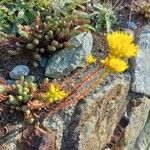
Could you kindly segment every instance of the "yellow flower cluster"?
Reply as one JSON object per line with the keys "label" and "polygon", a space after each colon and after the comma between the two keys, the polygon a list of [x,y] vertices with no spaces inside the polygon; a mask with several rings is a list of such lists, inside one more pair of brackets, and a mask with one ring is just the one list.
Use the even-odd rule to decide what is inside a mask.
{"label": "yellow flower cluster", "polygon": [[50,84],[49,88],[46,94],[47,99],[49,103],[53,103],[63,99],[67,96],[67,93],[63,90],[60,89],[59,85],[55,84]]}
{"label": "yellow flower cluster", "polygon": [[88,64],[92,64],[92,63],[96,62],[96,58],[91,54],[89,54],[86,59],[86,63]]}
{"label": "yellow flower cluster", "polygon": [[137,47],[133,42],[133,37],[127,34],[128,33],[120,32],[112,32],[107,34],[107,41],[109,49],[109,52],[108,57],[105,58],[105,60],[102,60],[101,63],[111,70],[114,73],[119,73],[125,71],[128,67],[128,65],[124,59],[125,58],[127,58],[135,56],[137,53]]}
{"label": "yellow flower cluster", "polygon": [[136,55],[137,53],[137,46],[133,43],[133,39],[134,40],[132,36],[126,33],[122,32],[114,32],[112,33],[108,33],[107,36],[107,41],[110,52],[110,55],[117,57],[124,58],[128,57],[132,57]]}
{"label": "yellow flower cluster", "polygon": [[107,67],[113,72],[111,73],[118,73],[122,72],[128,68],[128,64],[126,62],[119,58],[113,57],[106,57],[105,60],[102,60],[101,63]]}

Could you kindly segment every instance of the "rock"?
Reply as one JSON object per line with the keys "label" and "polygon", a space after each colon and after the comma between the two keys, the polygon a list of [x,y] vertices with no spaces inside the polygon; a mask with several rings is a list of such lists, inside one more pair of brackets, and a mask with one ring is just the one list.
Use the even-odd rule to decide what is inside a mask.
{"label": "rock", "polygon": [[56,114],[57,115],[55,115],[51,118],[46,118],[44,122],[43,121],[43,126],[48,129],[51,129],[56,131],[56,142],[55,140],[56,145],[56,149],[60,150],[61,148],[62,135],[63,135],[64,124],[62,123],[64,123],[60,116]]}
{"label": "rock", "polygon": [[[12,134],[11,132],[11,135],[6,137],[9,139],[5,140],[5,143],[2,142],[2,144],[0,140],[0,150],[19,150],[17,145],[17,141],[21,138],[21,134],[17,132],[13,132]],[[19,129],[20,131],[18,132],[21,132],[21,129],[23,128]]]}
{"label": "rock", "polygon": [[55,142],[56,134],[55,132],[51,130],[47,131],[37,126],[35,126],[31,132],[30,130],[27,137],[26,137],[27,139],[22,141],[21,148],[23,150],[28,150],[26,149],[33,150],[55,150]]}
{"label": "rock", "polygon": [[6,83],[10,85],[16,84],[15,83],[15,81],[13,80],[6,80]]}
{"label": "rock", "polygon": [[149,116],[145,125],[142,131],[138,137],[134,148],[136,149],[134,150],[150,150],[150,113]]}
{"label": "rock", "polygon": [[112,149],[118,148],[117,147],[117,145],[121,138],[123,134],[126,127],[127,127],[129,123],[129,119],[125,114],[120,120],[115,129],[112,138],[111,136],[111,140],[108,144],[107,147],[111,148]]}
{"label": "rock", "polygon": [[[6,116],[3,116],[2,112],[1,114],[0,121],[5,123],[5,125],[3,129],[3,125],[1,122],[0,133],[0,150],[18,150],[17,141],[21,138],[22,134],[22,131],[23,125],[21,121],[23,120],[23,115],[21,113],[17,112],[16,112],[12,114],[11,114],[6,111],[4,111],[4,112]],[[7,118],[4,118],[5,117]]]}
{"label": "rock", "polygon": [[52,78],[56,78],[65,76],[69,74],[77,68],[79,67],[83,67],[85,64],[85,60],[88,55],[91,51],[93,46],[93,41],[92,34],[90,33],[83,33],[71,39],[71,43],[75,44],[77,46],[76,48],[68,49],[61,50],[58,54],[55,55],[50,58],[47,66],[45,71],[45,75]]}
{"label": "rock", "polygon": [[139,45],[139,50],[137,56],[134,60],[131,61],[132,65],[131,70],[132,74],[132,78],[133,84],[132,82],[131,88],[133,92],[145,94],[149,96],[150,96],[150,58],[149,60],[150,56],[150,25],[148,26],[146,26],[145,29],[144,28],[139,36],[139,40],[138,38],[137,44]]}
{"label": "rock", "polygon": [[[78,124],[74,129],[74,124],[73,121],[70,127],[73,133],[71,134],[70,135],[70,131],[66,140],[66,147],[71,147],[71,143],[69,143],[69,137],[70,139],[72,134],[74,136],[75,140],[76,140],[76,136],[79,135],[78,148],[80,150],[86,150],[84,149],[93,150],[99,150],[103,149],[108,142],[110,140],[117,123],[118,123],[125,111],[127,102],[126,100],[126,96],[129,86],[130,79],[129,76],[122,76],[122,77],[117,79],[117,77],[115,80],[111,79],[111,85],[108,86],[108,84],[105,86],[100,85],[97,89],[92,92],[89,96],[85,98],[85,103],[83,103],[78,107],[77,112],[80,112],[80,119]],[[77,118],[79,114],[75,114],[73,118]],[[110,83],[108,79],[106,81]],[[76,119],[74,119],[74,120],[76,124]]]}
{"label": "rock", "polygon": [[128,25],[126,26],[132,30],[136,30],[137,28],[137,24],[136,26],[135,22],[131,21],[128,21],[126,24]]}
{"label": "rock", "polygon": [[[49,149],[58,150],[102,150],[107,144],[110,140],[113,134],[115,128],[119,121],[122,117],[126,110],[126,107],[128,102],[126,98],[130,85],[130,74],[121,74],[119,75],[110,75],[95,89],[82,100],[77,103],[73,104],[68,108],[61,111],[50,117],[45,118],[43,123],[41,124],[42,130],[31,132],[31,134],[27,134],[27,138],[24,134],[26,140],[25,145],[26,146],[25,150],[31,148],[39,150],[43,150],[42,148],[46,148],[44,150],[47,150],[48,146],[50,146]],[[16,141],[21,141],[21,137],[22,133],[18,133],[14,136],[14,132],[9,135],[10,139],[6,139],[6,136],[3,137],[4,139],[2,143],[0,143],[3,148],[5,144],[5,150],[18,150],[17,143]],[[16,125],[15,131],[18,129]]]}
{"label": "rock", "polygon": [[48,58],[47,57],[43,57],[41,61],[40,60],[40,65],[44,68],[47,66],[48,62]]}
{"label": "rock", "polygon": [[13,79],[19,79],[20,76],[27,76],[28,75],[30,70],[29,69],[27,66],[23,65],[19,65],[15,67],[9,74],[9,76]]}
{"label": "rock", "polygon": [[59,114],[56,114],[52,117],[46,118],[43,123],[43,126],[48,129],[51,129],[56,131],[56,148],[59,150],[61,149],[62,145],[64,130],[68,131],[67,130],[68,123],[69,125],[71,121],[71,118],[74,112],[74,107],[76,106],[71,106],[71,107],[67,109],[62,111],[61,114],[57,115]]}
{"label": "rock", "polygon": [[[142,103],[138,106],[134,108],[133,107],[130,113],[129,111],[129,116],[130,122],[126,129],[125,128],[124,135],[121,140],[119,144],[120,149],[127,150],[133,150],[133,149],[135,150],[134,146],[139,135],[142,131],[144,127],[149,114],[150,108],[150,99],[149,99],[145,97],[141,98],[139,98]],[[144,150],[146,149],[142,149],[140,150]]]}
{"label": "rock", "polygon": [[53,130],[57,131],[56,145],[58,150],[94,150],[100,150],[105,147],[110,140],[116,126],[119,121],[125,112],[128,101],[127,102],[126,97],[130,84],[130,75],[122,75],[116,76],[111,76],[107,77],[105,81],[94,90],[81,101],[67,109],[57,114],[52,117],[48,118],[44,121],[44,127],[48,128],[52,128]]}

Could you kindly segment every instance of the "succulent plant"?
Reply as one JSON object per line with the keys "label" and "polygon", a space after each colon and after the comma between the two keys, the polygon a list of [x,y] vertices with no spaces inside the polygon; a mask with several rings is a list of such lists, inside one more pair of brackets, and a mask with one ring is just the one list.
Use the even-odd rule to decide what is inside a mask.
{"label": "succulent plant", "polygon": [[36,92],[37,88],[37,84],[35,83],[34,82],[34,77],[30,77],[29,79],[25,80],[24,77],[21,77],[19,81],[18,79],[13,86],[12,84],[13,91],[12,93],[8,95],[8,101],[7,99],[6,103],[12,110],[16,110],[26,112],[24,113],[29,114],[30,110],[27,107],[27,103],[31,100],[32,100],[33,97],[35,92]]}
{"label": "succulent plant", "polygon": [[69,39],[73,36],[85,31],[84,25],[88,23],[88,20],[80,18],[76,15],[69,15],[64,17],[60,15],[56,16],[49,16],[46,18],[44,23],[41,22],[40,17],[40,13],[38,13],[38,15],[35,21],[32,25],[33,26],[28,26],[18,25],[19,37],[19,39],[17,43],[16,41],[16,46],[18,51],[25,50],[32,55],[32,61],[33,65],[37,67],[38,66],[38,62],[41,61],[42,56],[46,56],[47,57],[51,56],[54,52],[59,50],[63,48],[69,48],[74,46],[74,45],[69,43]]}

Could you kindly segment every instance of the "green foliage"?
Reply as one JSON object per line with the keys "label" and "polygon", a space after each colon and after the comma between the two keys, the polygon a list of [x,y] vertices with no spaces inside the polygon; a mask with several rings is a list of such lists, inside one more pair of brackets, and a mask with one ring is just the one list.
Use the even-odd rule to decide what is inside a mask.
{"label": "green foliage", "polygon": [[[49,15],[54,15],[65,16],[69,14],[72,15],[79,15],[83,17],[81,18],[85,18],[88,19],[92,21],[92,26],[90,25],[86,25],[86,28],[90,30],[94,30],[98,33],[103,29],[101,28],[106,27],[108,32],[110,30],[112,25],[116,20],[115,14],[112,10],[111,8],[101,4],[97,4],[91,5],[91,1],[89,0],[37,0],[2,0],[0,3],[0,31],[2,31],[6,33],[16,34],[17,32],[17,26],[18,24],[25,25],[29,25],[32,23],[36,16],[38,10],[41,14],[41,20],[43,21],[46,16]],[[91,8],[90,12],[89,10],[88,12],[86,8],[87,6]]]}
{"label": "green foliage", "polygon": [[50,3],[49,0],[36,0],[34,3],[34,0],[14,0],[13,2],[9,0],[2,0],[4,1],[0,2],[0,30],[6,33],[15,34],[17,33],[17,26],[18,24],[27,25],[31,24],[32,22],[35,18],[37,14],[37,11],[44,12],[41,14],[46,15],[49,11],[49,7]]}
{"label": "green foliage", "polygon": [[96,33],[100,33],[103,27],[106,27],[108,33],[109,31],[110,33],[112,25],[116,22],[116,18],[115,13],[111,8],[101,4],[97,4],[95,5],[94,3],[93,8],[93,14],[92,12],[89,16],[90,19],[94,21],[94,24],[93,25],[95,29]]}
{"label": "green foliage", "polygon": [[62,13],[71,13],[75,11],[79,8],[82,8],[84,4],[88,4],[86,3],[90,2],[90,0],[55,0],[51,1],[51,6],[55,9],[56,13],[58,11]]}
{"label": "green foliage", "polygon": [[[76,14],[81,16],[84,18],[91,20],[91,25],[88,26],[89,29],[96,32],[96,33],[100,33],[104,27],[105,28],[106,28],[108,33],[111,29],[112,25],[116,22],[116,18],[115,13],[112,9],[111,5],[109,6],[108,7],[105,3],[103,4],[92,4],[90,0],[55,0],[55,5],[52,6],[56,9],[56,12],[58,12],[62,14]],[[90,9],[91,10],[87,10],[87,5]]]}
{"label": "green foliage", "polygon": [[51,4],[50,0],[36,0],[35,2],[34,0],[35,7],[38,8],[36,9],[40,11],[41,9],[41,11],[44,10],[48,11],[51,5]]}
{"label": "green foliage", "polygon": [[20,1],[15,2],[17,3],[9,3],[5,4],[5,2],[3,6],[1,6],[0,15],[0,30],[6,33],[16,34],[17,30],[17,25],[20,24],[31,24],[32,20],[34,19],[36,15],[36,10],[35,12],[32,6],[30,3],[24,3]]}

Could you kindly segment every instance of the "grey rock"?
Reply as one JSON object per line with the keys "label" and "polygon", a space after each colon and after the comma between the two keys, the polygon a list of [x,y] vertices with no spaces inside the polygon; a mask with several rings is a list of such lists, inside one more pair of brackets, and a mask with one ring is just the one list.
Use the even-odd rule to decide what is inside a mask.
{"label": "grey rock", "polygon": [[[120,119],[126,111],[126,107],[128,102],[126,98],[130,85],[130,74],[121,74],[119,75],[111,75],[107,76],[103,82],[99,85],[81,101],[77,102],[64,110],[59,112],[51,117],[45,118],[42,126],[47,130],[52,130],[56,132],[56,142],[55,140],[57,150],[102,150],[111,139],[115,128]],[[20,139],[20,132],[14,136],[13,133],[10,133],[11,139],[6,139],[4,143],[1,144],[1,147],[8,143],[5,148],[7,150],[18,150],[17,147],[16,141]],[[15,131],[18,129],[16,125]],[[93,69],[92,65],[90,69]],[[85,74],[89,71],[88,69]]]}
{"label": "grey rock", "polygon": [[47,57],[43,57],[41,61],[40,60],[40,65],[44,68],[47,66],[48,62],[48,58]]}
{"label": "grey rock", "polygon": [[50,58],[47,66],[45,71],[45,75],[52,78],[56,78],[65,76],[69,74],[77,68],[79,67],[83,67],[85,64],[85,60],[87,56],[91,51],[93,46],[93,41],[92,34],[90,33],[83,33],[71,39],[71,43],[75,44],[76,46],[76,48],[68,49],[61,50],[58,54],[55,55]]}
{"label": "grey rock", "polygon": [[136,58],[132,61],[131,60],[132,64],[131,70],[132,72],[132,78],[133,84],[132,82],[131,88],[133,92],[145,94],[149,96],[150,96],[150,58],[149,60],[150,56],[150,25],[149,25],[144,28],[146,29],[143,29],[137,41],[137,43],[139,46],[139,50]]}
{"label": "grey rock", "polygon": [[15,67],[9,74],[9,76],[13,79],[19,79],[20,76],[27,76],[29,73],[30,72],[29,67],[28,67],[24,65],[19,65]]}
{"label": "grey rock", "polygon": [[51,129],[56,131],[56,139],[57,139],[55,143],[56,143],[56,146],[58,150],[62,149],[61,148],[62,134],[63,136],[64,123],[60,116],[56,114],[57,115],[55,115],[51,118],[46,118],[43,123],[43,126],[48,129],[50,128]]}
{"label": "grey rock", "polygon": [[13,80],[6,80],[7,84],[12,85],[16,82]]}
{"label": "grey rock", "polygon": [[[85,98],[85,103],[80,104],[78,107],[77,112],[80,111],[80,119],[78,124],[74,130],[72,135],[76,135],[77,134],[79,139],[77,143],[76,143],[78,146],[78,150],[86,150],[84,149],[93,150],[100,150],[104,148],[109,141],[110,141],[115,128],[120,119],[123,115],[125,111],[127,103],[126,98],[129,87],[130,81],[130,76],[126,75],[122,75],[124,76],[115,76],[110,78],[108,77],[104,83],[100,85],[89,95]],[[65,143],[68,147],[72,145],[68,142]],[[74,117],[78,117],[76,113]],[[69,134],[68,138],[69,136],[70,138],[70,132]],[[71,124],[74,125],[74,123]]]}
{"label": "grey rock", "polygon": [[64,131],[67,131],[67,127],[70,122],[71,122],[71,118],[73,114],[75,106],[76,105],[72,105],[71,107],[64,110],[59,114],[55,114],[53,117],[49,117],[44,120],[43,125],[44,127],[48,129],[51,128],[51,129],[56,131],[57,140],[56,141],[56,148],[59,150],[60,150],[62,146],[63,138]]}
{"label": "grey rock", "polygon": [[136,23],[132,21],[129,21],[126,23],[128,27],[129,28],[133,30],[136,30],[137,28],[137,27]]}
{"label": "grey rock", "polygon": [[3,150],[19,150],[18,145],[17,147],[17,142],[20,138],[21,140],[22,133],[21,135],[22,128],[22,124],[18,124],[14,127],[16,128],[10,133],[3,138],[0,139],[0,149]]}
{"label": "grey rock", "polygon": [[[138,106],[134,108],[133,107],[129,113],[129,116],[130,122],[126,129],[125,130],[122,138],[119,144],[119,147],[124,150],[133,150],[135,149],[134,146],[139,135],[142,131],[145,125],[149,114],[150,108],[150,99],[149,99],[145,97],[141,98],[139,98],[142,103]],[[146,150],[144,149],[139,149],[142,150]]]}
{"label": "grey rock", "polygon": [[149,116],[145,125],[142,131],[138,137],[135,145],[135,150],[150,150],[150,113]]}
{"label": "grey rock", "polygon": [[122,116],[126,110],[127,102],[126,98],[130,84],[130,75],[126,74],[124,75],[118,75],[108,76],[105,81],[101,84],[81,101],[73,105],[52,117],[45,119],[43,126],[47,128],[51,128],[57,132],[57,136],[56,143],[58,150],[94,150],[100,150],[105,147],[110,140],[116,126]]}

